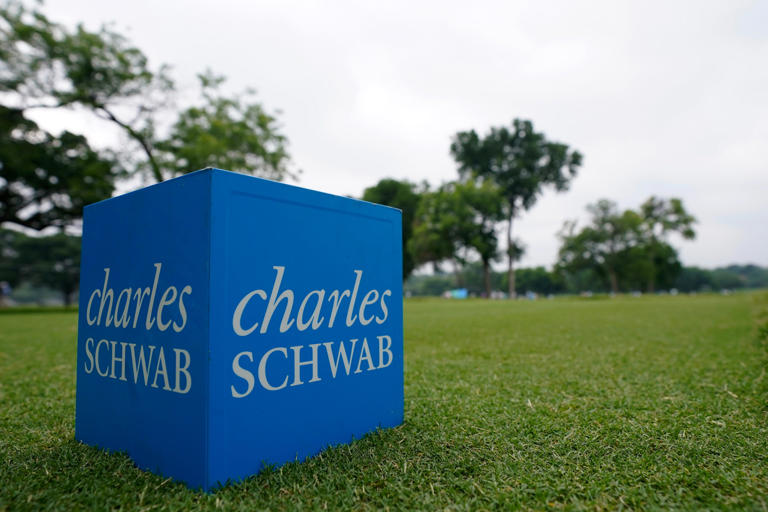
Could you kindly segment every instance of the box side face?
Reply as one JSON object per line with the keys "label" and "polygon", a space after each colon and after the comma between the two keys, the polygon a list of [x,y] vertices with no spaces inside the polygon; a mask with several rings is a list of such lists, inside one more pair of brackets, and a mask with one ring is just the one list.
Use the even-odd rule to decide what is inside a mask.
{"label": "box side face", "polygon": [[394,427],[403,421],[403,363],[401,219],[399,211],[354,200],[222,173],[214,176],[212,236],[210,420],[210,484],[240,479],[259,472],[266,464],[280,464],[316,454],[327,446],[349,442],[379,427]]}
{"label": "box side face", "polygon": [[205,484],[205,409],[207,373],[209,241],[210,173],[201,173],[110,200],[86,208],[83,232],[77,355],[76,438],[85,443],[115,451],[126,452],[141,468],[178,479],[196,487]]}

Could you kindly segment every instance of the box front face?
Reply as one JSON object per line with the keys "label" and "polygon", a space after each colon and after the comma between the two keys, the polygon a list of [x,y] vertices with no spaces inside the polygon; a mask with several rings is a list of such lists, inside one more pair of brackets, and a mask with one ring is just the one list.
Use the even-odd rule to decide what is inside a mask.
{"label": "box front face", "polygon": [[201,173],[100,203],[86,209],[83,237],[77,360],[76,438],[88,444],[126,453],[141,467],[198,486],[205,484],[205,409],[207,370],[209,227],[209,175]]}
{"label": "box front face", "polygon": [[214,178],[212,265],[210,444],[210,482],[253,475],[266,464],[277,464],[313,455],[330,445],[348,442],[376,428],[399,425],[403,418],[403,359],[400,213],[394,209],[222,173]]}

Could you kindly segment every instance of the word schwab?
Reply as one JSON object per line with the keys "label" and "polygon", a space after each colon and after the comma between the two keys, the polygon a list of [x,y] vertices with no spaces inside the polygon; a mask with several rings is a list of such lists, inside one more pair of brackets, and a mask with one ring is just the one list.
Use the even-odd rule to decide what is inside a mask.
{"label": "word schwab", "polygon": [[84,217],[77,359],[76,438],[84,443],[128,454],[140,467],[208,491],[258,473],[262,468],[312,456],[326,447],[350,441],[376,429],[396,426],[403,421],[403,364],[401,215],[399,210],[215,169],[206,169],[86,207]]}

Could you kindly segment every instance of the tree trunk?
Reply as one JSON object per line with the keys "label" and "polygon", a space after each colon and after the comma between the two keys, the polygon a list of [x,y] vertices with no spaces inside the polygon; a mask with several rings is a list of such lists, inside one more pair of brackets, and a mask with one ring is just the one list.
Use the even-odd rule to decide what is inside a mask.
{"label": "tree trunk", "polygon": [[484,259],[483,262],[484,285],[485,291],[485,297],[490,299],[491,295],[490,267],[489,261]]}
{"label": "tree trunk", "polygon": [[464,288],[464,278],[461,265],[455,260],[453,260],[454,270],[455,276],[456,278],[457,288]]}
{"label": "tree trunk", "polygon": [[508,224],[507,236],[508,258],[508,288],[509,298],[512,299],[516,298],[514,264],[514,256],[512,253],[512,222],[513,216],[510,216]]}
{"label": "tree trunk", "polygon": [[611,289],[614,294],[618,293],[619,289],[618,284],[618,280],[616,272],[612,269],[608,269],[608,273]]}
{"label": "tree trunk", "polygon": [[656,257],[655,259],[656,251],[656,241],[654,237],[651,242],[649,253],[651,264],[650,272],[648,277],[647,292],[652,295],[655,291],[656,265]]}
{"label": "tree trunk", "polygon": [[647,291],[648,293],[653,294],[655,291],[655,280],[653,275],[651,275],[650,280],[648,284]]}

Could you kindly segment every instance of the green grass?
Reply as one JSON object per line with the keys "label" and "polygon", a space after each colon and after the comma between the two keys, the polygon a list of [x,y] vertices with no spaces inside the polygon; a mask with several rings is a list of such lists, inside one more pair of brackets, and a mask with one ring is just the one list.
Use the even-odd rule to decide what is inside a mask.
{"label": "green grass", "polygon": [[126,457],[83,446],[73,440],[76,314],[58,312],[0,316],[0,510],[109,509],[134,510],[223,509],[441,509],[462,510],[499,509],[756,509],[768,509],[768,423],[764,348],[757,343],[753,323],[754,295],[629,298],[597,301],[565,300],[511,303],[507,302],[417,300],[406,304],[406,364],[405,425],[372,434],[350,445],[330,449],[304,463],[285,465],[209,495],[187,490],[183,485],[137,470]]}

